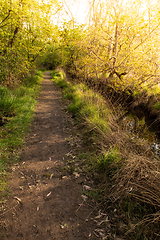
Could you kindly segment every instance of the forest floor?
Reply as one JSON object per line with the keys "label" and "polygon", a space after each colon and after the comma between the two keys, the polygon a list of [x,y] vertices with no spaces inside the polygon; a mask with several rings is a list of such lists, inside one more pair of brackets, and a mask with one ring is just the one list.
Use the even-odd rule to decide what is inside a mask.
{"label": "forest floor", "polygon": [[94,206],[87,203],[84,193],[88,185],[92,187],[92,183],[83,173],[79,174],[76,171],[77,163],[73,166],[69,166],[68,162],[74,159],[73,153],[80,144],[80,139],[75,135],[76,140],[71,143],[69,139],[73,139],[76,131],[76,127],[74,121],[68,113],[64,111],[65,103],[62,99],[62,95],[55,85],[51,78],[50,72],[45,72],[41,92],[39,96],[38,103],[36,108],[35,117],[28,135],[25,142],[26,142],[20,158],[20,162],[12,166],[9,182],[9,187],[11,194],[1,208],[3,209],[0,215],[0,239],[12,239],[16,240],[23,239],[27,240],[38,239],[48,240],[52,239],[59,240],[108,239],[104,237],[101,230],[101,238],[97,229],[97,221],[94,221],[99,211]]}

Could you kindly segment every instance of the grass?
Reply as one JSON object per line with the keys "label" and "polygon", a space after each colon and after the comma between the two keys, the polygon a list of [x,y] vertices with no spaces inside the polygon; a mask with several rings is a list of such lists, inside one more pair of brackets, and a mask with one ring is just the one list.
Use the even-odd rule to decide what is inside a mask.
{"label": "grass", "polygon": [[107,151],[107,153],[104,149],[102,156],[101,154],[97,162],[97,167],[99,171],[99,172],[114,175],[117,169],[120,168],[119,163],[120,165],[121,157],[120,151],[117,148],[113,147],[114,148],[110,147],[112,148]]}
{"label": "grass", "polygon": [[0,97],[1,95],[0,104],[0,112],[1,116],[8,116],[9,114],[13,114],[15,109],[16,98],[15,97],[8,89],[4,87],[0,87]]}
{"label": "grass", "polygon": [[[159,235],[160,217],[160,162],[156,160],[149,149],[147,142],[140,138],[134,138],[120,129],[116,122],[115,110],[105,101],[101,95],[94,92],[82,83],[77,83],[72,81],[68,81],[64,73],[60,70],[52,73],[53,79],[63,92],[63,98],[69,100],[68,108],[75,120],[81,130],[83,141],[83,147],[78,156],[79,164],[90,180],[97,184],[96,186],[97,192],[89,193],[91,198],[97,199],[102,208],[107,208],[107,214],[113,222],[112,232],[113,236],[115,232],[126,237],[126,239],[136,240],[145,239],[158,239]],[[117,228],[120,221],[126,226],[125,229]],[[160,109],[158,104],[157,108]]]}
{"label": "grass", "polygon": [[110,127],[108,123],[111,114],[110,110],[106,108],[106,105],[104,99],[100,95],[95,93],[88,88],[88,87],[81,83],[72,85],[70,82],[66,81],[65,75],[61,72],[53,71],[52,76],[58,87],[63,88],[63,95],[64,99],[72,100],[72,101],[68,107],[68,109],[72,114],[74,116],[76,115],[79,120],[85,119],[85,122],[88,122],[90,126],[94,128],[94,127],[105,133],[106,132],[110,130]]}
{"label": "grass", "polygon": [[3,124],[0,128],[0,188],[1,196],[0,200],[1,202],[5,193],[6,186],[6,178],[8,175],[7,170],[9,166],[18,161],[19,157],[19,149],[22,148],[27,131],[28,133],[28,128],[33,118],[36,101],[41,87],[40,86],[42,78],[42,72],[38,71],[33,77],[29,77],[15,89],[10,90],[0,85],[0,116],[3,120]]}

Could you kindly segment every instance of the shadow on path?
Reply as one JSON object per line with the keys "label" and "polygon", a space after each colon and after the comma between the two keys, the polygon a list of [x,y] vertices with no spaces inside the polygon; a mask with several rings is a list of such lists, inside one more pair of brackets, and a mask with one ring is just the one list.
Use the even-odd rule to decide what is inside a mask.
{"label": "shadow on path", "polygon": [[66,139],[72,135],[72,130],[73,126],[71,117],[63,111],[64,105],[61,94],[57,89],[55,85],[51,80],[50,72],[45,72],[42,89],[38,102],[35,119],[32,125],[30,133],[26,140],[26,146],[21,155],[21,161],[19,165],[15,166],[13,175],[10,182],[10,187],[13,195],[8,198],[6,205],[6,212],[1,217],[1,233],[0,237],[4,240],[8,239],[17,240],[21,239],[28,240],[46,240],[50,239],[59,240],[72,240],[97,239],[93,233],[95,226],[93,222],[86,221],[86,218],[91,214],[93,209],[87,206],[79,208],[79,204],[83,202],[81,195],[83,190],[81,182],[85,181],[85,176],[81,176],[76,179],[75,176],[64,171],[66,167],[67,158],[66,154],[72,150]]}

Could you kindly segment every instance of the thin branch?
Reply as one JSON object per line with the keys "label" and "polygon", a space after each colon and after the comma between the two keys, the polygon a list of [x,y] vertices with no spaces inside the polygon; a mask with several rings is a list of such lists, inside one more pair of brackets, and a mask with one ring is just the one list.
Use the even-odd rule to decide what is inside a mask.
{"label": "thin branch", "polygon": [[91,48],[87,48],[92,52],[93,52],[93,53],[97,58],[106,63],[105,61],[98,56],[97,55]]}
{"label": "thin branch", "polygon": [[2,28],[8,25],[10,23],[7,23],[1,26],[0,27],[1,28]]}
{"label": "thin branch", "polygon": [[9,11],[8,15],[4,18],[0,24],[0,25],[9,18],[10,14],[12,10],[9,10]]}
{"label": "thin branch", "polygon": [[64,3],[66,5],[71,15],[73,22],[73,28],[74,26],[74,17],[72,13],[65,0],[62,1],[64,2],[63,5],[64,7]]}
{"label": "thin branch", "polygon": [[63,6],[64,5],[60,6],[57,10],[53,15],[57,14],[57,13]]}
{"label": "thin branch", "polygon": [[[133,49],[133,51],[140,47],[150,36],[160,25],[160,23],[149,33],[151,34],[147,35],[147,37]],[[130,55],[132,53],[129,53],[124,59],[125,60],[121,60],[123,61],[116,67],[120,67],[123,63]]]}

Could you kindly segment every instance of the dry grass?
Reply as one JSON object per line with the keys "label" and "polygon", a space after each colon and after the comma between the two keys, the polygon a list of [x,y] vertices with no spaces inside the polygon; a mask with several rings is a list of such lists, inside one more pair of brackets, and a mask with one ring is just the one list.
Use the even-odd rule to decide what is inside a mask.
{"label": "dry grass", "polygon": [[145,157],[138,155],[132,155],[130,154],[127,159],[124,163],[122,168],[118,171],[114,177],[114,181],[116,182],[116,186],[112,189],[114,190],[112,194],[112,196],[116,199],[127,195],[130,194],[139,200],[147,203],[150,204],[156,208],[160,208],[160,162],[154,159]]}
{"label": "dry grass", "polygon": [[114,183],[114,187],[112,188],[111,197],[114,203],[115,202],[120,199],[123,203],[123,199],[126,199],[127,196],[130,196],[140,202],[147,204],[148,208],[150,208],[150,214],[144,217],[144,219],[134,226],[134,229],[138,225],[144,224],[143,225],[160,222],[160,162],[153,158],[148,158],[144,156],[129,154],[126,161],[123,163],[123,167],[117,171],[113,178]]}

